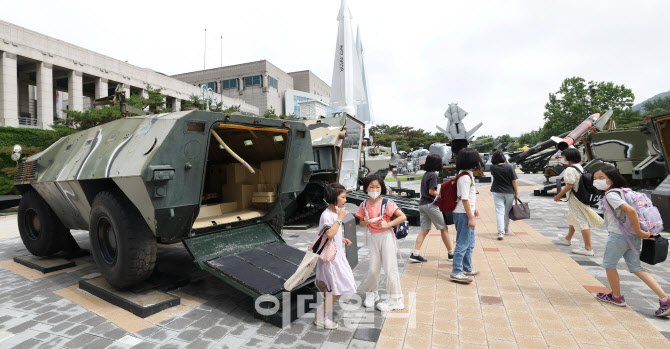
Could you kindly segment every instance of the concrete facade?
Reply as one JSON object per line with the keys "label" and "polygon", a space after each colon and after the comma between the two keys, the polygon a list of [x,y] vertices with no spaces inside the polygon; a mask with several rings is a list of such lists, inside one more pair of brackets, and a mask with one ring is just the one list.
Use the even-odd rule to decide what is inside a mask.
{"label": "concrete facade", "polygon": [[[112,93],[118,84],[124,84],[127,97],[132,93],[143,95],[147,85],[161,89],[166,98],[167,106],[181,106],[181,100],[188,100],[191,95],[200,95],[200,88],[149,69],[138,67],[68,43],[0,20],[0,126],[49,128],[57,114],[55,109],[57,92],[63,96],[63,109],[78,110],[82,111],[91,107],[93,99],[107,96]],[[226,106],[239,105],[242,111],[258,115],[259,109],[237,97],[222,97],[216,98]]]}
{"label": "concrete facade", "polygon": [[294,84],[293,89],[313,94],[319,96],[330,98],[330,86],[317,76],[309,70],[304,70],[306,71],[302,71],[287,73],[293,78]]}
{"label": "concrete facade", "polygon": [[[218,94],[229,97],[237,97],[258,108],[261,115],[270,109],[274,109],[276,114],[290,115],[294,113],[293,108],[286,108],[285,98],[287,90],[297,90],[319,96],[330,97],[330,87],[309,70],[292,73],[287,73],[266,60],[259,61],[174,75],[172,77],[193,85],[210,84]],[[250,85],[245,84],[246,79],[260,77]],[[230,81],[234,81],[235,87],[231,87]]]}

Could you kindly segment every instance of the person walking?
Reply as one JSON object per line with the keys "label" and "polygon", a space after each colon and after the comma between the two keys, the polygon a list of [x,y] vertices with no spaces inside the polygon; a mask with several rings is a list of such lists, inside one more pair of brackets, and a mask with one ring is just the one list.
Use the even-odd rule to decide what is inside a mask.
{"label": "person walking", "polygon": [[439,155],[431,154],[426,159],[424,167],[425,173],[421,181],[421,197],[419,203],[420,222],[421,228],[414,245],[412,253],[409,258],[409,262],[418,263],[428,262],[425,258],[420,255],[420,249],[426,237],[433,225],[440,231],[442,240],[448,252],[448,260],[453,261],[454,248],[442,213],[435,199],[439,194],[439,190],[438,180],[436,172],[442,168],[442,159]]}
{"label": "person walking", "polygon": [[[641,267],[639,254],[642,239],[650,238],[650,233],[641,229],[639,222],[639,217],[635,209],[624,200],[618,192],[610,190],[628,187],[626,180],[615,167],[607,165],[603,167],[594,173],[594,185],[597,189],[607,191],[602,203],[605,214],[604,218],[608,233],[603,259],[603,266],[606,270],[606,274],[612,293],[599,293],[595,296],[601,301],[619,306],[626,306],[625,298],[621,293],[620,281],[617,266],[619,260],[623,257],[630,272],[642,280],[659,298],[659,308],[654,314],[659,317],[668,317],[670,313],[670,300],[655,278]],[[624,222],[627,218],[634,231],[629,232],[621,229],[622,225],[616,221]],[[628,239],[623,235],[627,233]]]}
{"label": "person walking", "polygon": [[591,227],[602,225],[604,221],[597,213],[577,199],[571,192],[579,190],[579,181],[584,170],[580,164],[582,159],[579,151],[573,148],[568,148],[561,153],[563,163],[569,165],[564,174],[564,179],[566,184],[559,193],[555,196],[554,201],[559,202],[564,195],[568,194],[568,209],[567,222],[569,225],[569,230],[567,235],[557,234],[557,243],[569,246],[576,229],[580,229],[584,242],[584,248],[573,249],[571,253],[588,256],[593,256],[594,254],[591,243]]}
{"label": "person walking", "polygon": [[344,245],[349,246],[352,242],[344,237],[343,220],[347,214],[344,205],[346,201],[346,188],[338,183],[331,183],[325,189],[325,200],[329,204],[320,217],[319,232],[325,230],[326,236],[336,244],[336,255],[334,261],[326,262],[318,258],[316,268],[316,279],[315,283],[320,292],[324,292],[324,300],[323,307],[317,308],[316,313],[315,326],[332,330],[339,328],[337,323],[329,319],[327,315],[338,297],[344,294],[351,294],[356,293],[356,285],[352,270],[346,258]]}
{"label": "person walking", "polygon": [[457,205],[453,212],[453,217],[457,232],[456,244],[452,268],[452,272],[449,277],[453,281],[463,283],[470,283],[474,280],[470,277],[479,274],[479,271],[475,270],[472,265],[472,252],[475,245],[475,218],[479,216],[479,212],[476,207],[476,191],[474,179],[473,170],[481,168],[482,164],[481,158],[476,150],[471,148],[466,148],[459,151],[456,162],[456,168],[460,173],[467,172],[467,174],[459,177],[456,185],[458,201]]}
{"label": "person walking", "polygon": [[[363,187],[369,198],[360,205],[356,214],[360,221],[361,227],[368,228],[371,234],[369,249],[369,266],[367,278],[363,285],[367,295],[364,301],[364,306],[371,309],[380,298],[378,294],[379,282],[382,266],[386,275],[386,286],[388,298],[376,304],[376,308],[383,312],[404,309],[403,296],[400,283],[400,278],[396,253],[397,243],[396,237],[392,227],[400,224],[406,220],[406,216],[392,200],[383,199],[380,195],[386,194],[386,186],[382,177],[376,173],[363,178]],[[384,201],[387,206],[383,208]]]}
{"label": "person walking", "polygon": [[511,164],[507,163],[504,155],[500,150],[493,153],[491,160],[491,173],[493,178],[493,182],[490,191],[494,199],[498,235],[497,236],[498,240],[502,240],[505,235],[509,233],[509,213],[514,202],[518,197],[517,175],[514,168]]}

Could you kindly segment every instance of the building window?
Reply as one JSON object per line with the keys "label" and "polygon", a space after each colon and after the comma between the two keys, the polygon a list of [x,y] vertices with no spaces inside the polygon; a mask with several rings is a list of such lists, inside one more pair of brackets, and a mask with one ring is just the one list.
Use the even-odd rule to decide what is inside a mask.
{"label": "building window", "polygon": [[274,78],[270,76],[268,76],[269,84],[270,87],[275,87],[273,88],[278,89],[278,83],[277,79]]}
{"label": "building window", "polygon": [[211,89],[215,92],[219,92],[217,90],[216,82],[209,82],[205,84],[207,87],[207,88]]}
{"label": "building window", "polygon": [[261,85],[262,78],[261,75],[256,75],[254,76],[250,76],[244,77],[244,81],[245,87],[248,86],[252,86]]}
{"label": "building window", "polygon": [[237,88],[237,79],[230,79],[228,80],[223,80],[221,81],[222,87],[223,90],[228,89],[233,89]]}

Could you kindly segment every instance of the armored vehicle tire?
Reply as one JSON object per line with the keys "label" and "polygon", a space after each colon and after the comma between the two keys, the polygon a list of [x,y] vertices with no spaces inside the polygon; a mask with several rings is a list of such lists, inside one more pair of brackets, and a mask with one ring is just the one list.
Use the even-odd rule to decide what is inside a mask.
{"label": "armored vehicle tire", "polygon": [[48,204],[36,191],[30,190],[23,195],[20,202],[18,210],[18,225],[21,238],[25,246],[30,253],[36,256],[48,256],[58,252],[62,249],[70,230],[66,228]]}
{"label": "armored vehicle tire", "polygon": [[92,250],[92,254],[100,272],[111,285],[118,289],[127,288],[148,278],[151,274],[155,266],[157,250],[156,240],[148,226],[134,207],[123,195],[115,195],[114,192],[105,191],[98,194],[93,201],[90,217],[89,237]]}

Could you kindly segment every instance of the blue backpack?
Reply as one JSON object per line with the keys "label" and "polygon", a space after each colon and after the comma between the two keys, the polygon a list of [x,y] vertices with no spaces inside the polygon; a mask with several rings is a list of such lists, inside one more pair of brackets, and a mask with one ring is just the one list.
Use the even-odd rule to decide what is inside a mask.
{"label": "blue backpack", "polygon": [[[396,226],[392,227],[397,240],[403,239],[408,236],[409,229],[409,225],[407,220]],[[388,203],[389,199],[383,197],[380,212],[380,217],[383,217],[385,211]],[[363,204],[363,209],[366,210],[367,200],[365,200]],[[397,208],[404,213],[400,207]]]}

